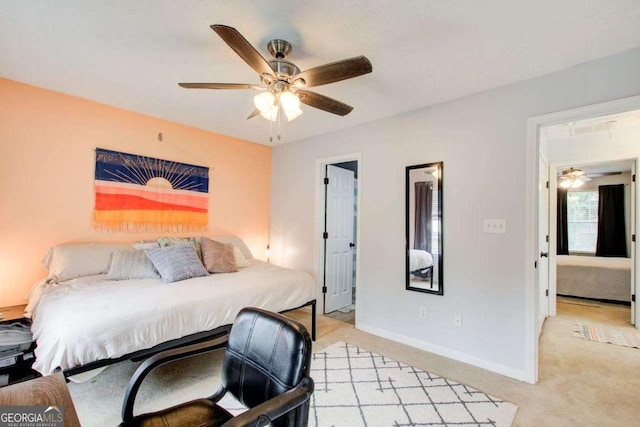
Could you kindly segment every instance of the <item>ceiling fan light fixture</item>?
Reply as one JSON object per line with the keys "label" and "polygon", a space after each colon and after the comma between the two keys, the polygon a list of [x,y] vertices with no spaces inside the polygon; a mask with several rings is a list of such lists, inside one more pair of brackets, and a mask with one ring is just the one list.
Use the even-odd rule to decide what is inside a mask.
{"label": "ceiling fan light fixture", "polygon": [[298,96],[294,93],[288,90],[281,93],[279,97],[279,101],[282,108],[287,118],[289,122],[300,116],[303,112],[300,108],[300,100]]}
{"label": "ceiling fan light fixture", "polygon": [[300,108],[300,100],[297,95],[289,91],[285,91],[280,94],[280,103],[285,110],[286,111],[293,111]]}
{"label": "ceiling fan light fixture", "polygon": [[571,188],[578,188],[584,185],[584,181],[582,179],[570,178],[564,178],[566,179],[561,179],[561,180],[558,185],[562,188],[566,189]]}
{"label": "ceiling fan light fixture", "polygon": [[277,121],[279,109],[280,108],[276,105],[272,104],[266,111],[260,113],[260,115],[266,119],[271,121],[273,122]]}
{"label": "ceiling fan light fixture", "polygon": [[274,106],[275,98],[274,94],[269,91],[265,91],[261,93],[256,95],[255,95],[253,99],[255,107],[262,113],[267,113]]}
{"label": "ceiling fan light fixture", "polygon": [[303,112],[299,107],[294,109],[287,109],[283,107],[283,109],[287,118],[289,122],[295,119],[300,116]]}

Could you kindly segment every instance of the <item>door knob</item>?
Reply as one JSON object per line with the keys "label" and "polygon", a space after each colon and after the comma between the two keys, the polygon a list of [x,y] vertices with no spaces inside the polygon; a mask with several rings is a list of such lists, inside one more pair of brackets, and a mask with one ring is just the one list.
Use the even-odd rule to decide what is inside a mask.
{"label": "door knob", "polygon": [[350,249],[351,248],[355,247],[355,245],[352,241],[349,245]]}
{"label": "door knob", "polygon": [[548,257],[548,252],[541,252],[540,255],[542,257]]}

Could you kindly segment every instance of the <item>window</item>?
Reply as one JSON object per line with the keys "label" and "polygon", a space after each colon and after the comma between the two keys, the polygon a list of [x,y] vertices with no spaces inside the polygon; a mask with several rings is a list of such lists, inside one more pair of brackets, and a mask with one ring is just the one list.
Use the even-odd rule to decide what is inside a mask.
{"label": "window", "polygon": [[576,252],[595,253],[596,245],[598,217],[598,191],[572,191],[567,193],[568,242],[569,246],[569,252]]}

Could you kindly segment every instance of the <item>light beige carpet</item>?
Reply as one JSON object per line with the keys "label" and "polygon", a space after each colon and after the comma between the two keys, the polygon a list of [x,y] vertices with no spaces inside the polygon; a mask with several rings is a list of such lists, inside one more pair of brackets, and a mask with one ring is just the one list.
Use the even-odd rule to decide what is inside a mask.
{"label": "light beige carpet", "polygon": [[[540,341],[539,384],[532,385],[478,368],[359,331],[352,326],[325,316],[318,316],[318,340],[313,344],[315,353],[342,340],[393,359],[469,386],[518,405],[513,427],[538,427],[542,426],[565,427],[608,427],[637,425],[640,418],[640,407],[638,403],[640,352],[633,348],[611,345],[596,345],[592,342],[572,337],[574,325],[577,321],[607,326],[632,328],[629,324],[629,307],[610,304],[600,304],[595,307],[558,298],[558,316],[546,319]],[[119,374],[110,376],[113,382],[109,384],[102,383],[68,384],[83,426],[111,426],[119,424],[122,399],[127,383],[137,364],[124,361],[118,369]],[[162,397],[153,392],[167,384],[183,383],[177,396],[185,400],[195,398],[193,384],[200,373],[192,367],[204,366],[205,372],[215,371],[216,363],[215,358],[205,364],[193,362],[184,365],[184,369],[155,372],[154,378],[144,384],[141,392],[148,395],[141,410],[150,410],[157,399],[159,407],[172,398],[164,388]],[[302,309],[288,314],[309,327],[309,309]],[[211,384],[212,393],[218,384]]]}
{"label": "light beige carpet", "polygon": [[[338,343],[316,353],[312,362],[312,377],[317,381],[310,412],[310,426],[400,426],[423,425],[452,426],[471,424],[477,426],[511,426],[517,407],[510,403],[461,384],[344,343]],[[211,395],[219,385],[223,351],[219,350],[162,366],[151,373],[143,383],[136,402],[134,413],[154,411],[192,399]],[[69,385],[83,427],[118,425],[120,421],[120,410],[125,388],[138,363],[124,362],[111,366],[88,382]],[[230,394],[219,403],[236,415],[245,409]]]}

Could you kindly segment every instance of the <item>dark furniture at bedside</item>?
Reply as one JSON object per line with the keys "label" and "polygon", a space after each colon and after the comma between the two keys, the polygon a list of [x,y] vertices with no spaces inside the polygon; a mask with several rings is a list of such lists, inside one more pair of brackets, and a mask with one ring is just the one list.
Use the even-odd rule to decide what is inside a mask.
{"label": "dark furniture at bedside", "polygon": [[[0,351],[0,387],[9,385],[39,377],[41,375],[30,368],[35,360],[34,351],[36,342],[32,342],[28,348],[18,351],[6,350]],[[4,316],[0,321],[0,325],[8,325],[18,323],[31,327],[31,320],[23,317],[25,305],[17,305],[19,306],[6,307],[0,308],[0,312]]]}

